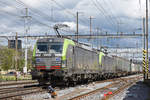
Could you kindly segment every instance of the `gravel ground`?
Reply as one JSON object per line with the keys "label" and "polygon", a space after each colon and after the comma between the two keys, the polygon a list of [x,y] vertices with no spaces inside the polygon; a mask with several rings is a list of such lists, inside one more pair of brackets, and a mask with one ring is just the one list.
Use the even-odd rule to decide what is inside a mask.
{"label": "gravel ground", "polygon": [[115,96],[109,100],[150,100],[150,87],[149,87],[144,84],[143,83],[142,81],[144,80],[142,80],[138,82],[132,86],[126,89],[120,93],[116,96]]}
{"label": "gravel ground", "polygon": [[[112,83],[110,82],[106,82],[104,83],[100,83],[96,84],[94,83],[87,85],[83,85],[74,87],[70,87],[63,90],[56,91],[57,95],[58,98],[62,96],[71,94],[72,93],[72,95],[67,97],[64,99],[62,100],[65,100],[71,97],[73,97],[87,92],[100,88],[108,85]],[[45,99],[49,100],[53,100],[50,95],[49,93],[41,93],[43,94],[40,93],[38,94],[33,94],[35,95],[31,94],[33,95],[24,96],[23,99],[24,100],[47,100]],[[78,91],[78,94],[73,94],[75,91]]]}
{"label": "gravel ground", "polygon": [[[120,93],[116,96],[115,96],[109,100],[150,100],[150,88],[144,84],[142,83],[144,82],[140,81],[138,82],[132,86],[126,89]],[[73,87],[68,88],[63,90],[57,91],[58,97],[60,97],[67,94],[80,89],[80,90],[84,89],[87,91],[83,91],[77,95],[93,90],[97,88],[103,87],[109,84],[111,84],[111,82],[107,82],[105,83],[96,84],[94,83],[89,85],[85,85]],[[40,94],[31,95],[24,97],[24,100],[57,100],[56,99],[52,99],[50,95],[51,94],[45,93],[42,94],[38,93]],[[101,94],[97,93],[91,96],[86,97],[86,98],[80,100],[99,100],[99,98],[102,98],[104,94]],[[59,99],[58,100],[61,100],[62,100],[64,99]],[[63,100],[66,100],[67,100],[67,98],[65,99]],[[71,96],[73,97],[76,95],[72,96],[74,95]],[[111,88],[112,90],[114,89],[112,88]]]}
{"label": "gravel ground", "polygon": [[[101,88],[108,85],[112,83],[113,82],[107,82],[103,83],[93,83],[88,85],[84,85],[73,87],[66,88],[62,90],[56,91],[57,95],[57,99],[52,99],[49,93],[40,93],[28,95],[23,97],[23,100],[67,100],[68,98],[76,96],[96,89]],[[121,93],[111,99],[112,100],[133,100],[137,98],[139,98],[136,100],[146,100],[147,97],[148,99],[148,93],[150,93],[148,87],[145,85],[140,81],[138,83],[127,89]],[[95,95],[89,96],[81,100],[98,100],[104,96],[104,93],[96,93]],[[131,75],[133,76],[128,76],[127,78],[135,77],[138,75]],[[116,90],[116,88],[110,88],[110,90]],[[62,97],[66,99],[64,99],[60,98]],[[113,81],[116,82],[118,81]],[[64,96],[65,94],[65,98]],[[142,96],[143,95],[145,96]]]}

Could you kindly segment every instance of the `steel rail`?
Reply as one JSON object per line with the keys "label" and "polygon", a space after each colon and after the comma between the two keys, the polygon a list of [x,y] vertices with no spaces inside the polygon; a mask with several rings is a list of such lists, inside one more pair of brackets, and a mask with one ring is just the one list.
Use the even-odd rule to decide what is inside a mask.
{"label": "steel rail", "polygon": [[25,91],[20,91],[7,94],[3,95],[0,96],[0,99],[4,99],[3,100],[10,98],[8,99],[12,98],[15,98],[20,97],[21,99],[21,96],[30,94],[35,93],[44,92],[46,90],[43,90],[39,88],[40,89],[29,89]]}
{"label": "steel rail", "polygon": [[37,83],[37,81],[32,81],[20,82],[16,81],[16,82],[5,83],[4,81],[4,83],[0,83],[0,88],[2,86],[6,86],[17,85],[30,84]]}

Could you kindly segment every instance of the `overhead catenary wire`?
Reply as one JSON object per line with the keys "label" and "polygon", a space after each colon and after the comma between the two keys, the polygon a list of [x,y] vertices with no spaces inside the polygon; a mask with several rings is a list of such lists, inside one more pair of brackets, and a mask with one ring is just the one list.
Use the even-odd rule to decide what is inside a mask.
{"label": "overhead catenary wire", "polygon": [[[61,8],[63,9],[67,9],[66,8],[55,0],[49,0],[52,1]],[[75,14],[68,10],[65,11],[65,12],[71,15],[75,18],[76,18],[76,14]],[[88,22],[84,20],[82,20],[84,19],[79,18],[80,21],[86,24]],[[86,17],[85,19],[87,19]]]}
{"label": "overhead catenary wire", "polygon": [[[16,19],[16,16],[18,19],[19,17],[21,21],[21,16],[21,15],[16,14],[13,10],[13,12],[6,11],[4,10],[0,10],[0,13],[3,13],[9,15],[10,16],[14,16],[9,18],[14,19],[15,18]],[[45,26],[49,28],[54,28],[40,21],[35,18],[32,18],[32,20],[33,20],[44,26]],[[20,11],[20,8],[18,8],[14,6],[10,6],[9,4],[2,2],[0,2],[1,3],[6,6],[8,6],[12,8],[15,8],[17,10],[15,11]],[[18,20],[16,20],[14,22],[20,25],[20,27],[23,23],[20,21]],[[31,23],[33,21],[28,22]],[[14,21],[12,21],[12,22],[13,22]],[[24,26],[24,25],[23,24],[23,26]]]}
{"label": "overhead catenary wire", "polygon": [[[48,0],[48,1],[51,1],[54,2],[57,5],[57,8],[60,8],[65,10],[61,10],[66,14],[63,15],[65,19],[67,17],[68,19],[67,20],[69,20],[70,22],[74,22],[73,19],[71,19],[72,17],[76,18],[76,14],[72,13],[71,11],[68,10],[67,8],[64,7],[63,5],[53,0]],[[87,23],[88,24],[88,21],[83,20],[83,18],[82,19],[79,17],[79,19],[83,23],[86,24]],[[76,31],[75,30],[69,30],[72,31],[74,34]],[[84,18],[84,19],[87,19],[87,18]],[[81,13],[83,13],[81,12]],[[84,17],[82,16],[82,17]],[[85,32],[85,30],[84,31]],[[84,33],[82,32],[82,33]],[[67,10],[66,9],[67,9]],[[71,15],[71,16],[70,15]],[[87,33],[87,32],[86,32]]]}
{"label": "overhead catenary wire", "polygon": [[[12,22],[14,22],[20,25],[22,24],[21,21],[18,20],[16,20],[17,17],[19,19],[19,16],[16,13],[10,12],[9,11],[5,11],[5,10],[0,9],[0,13],[2,17],[3,15],[5,15],[3,18],[5,18],[8,15],[8,16],[12,16],[12,17],[9,17],[10,19],[13,19]],[[14,20],[15,19],[15,20]]]}
{"label": "overhead catenary wire", "polygon": [[[13,12],[3,11],[5,10],[0,10],[0,11],[5,13],[9,15],[13,15],[12,16],[20,18],[21,17],[17,14]],[[47,26],[49,26],[39,21],[34,18],[32,19],[34,19],[39,23],[44,25]],[[17,10],[21,10],[18,8],[13,6],[12,8],[15,8]],[[5,5],[7,5],[6,2]],[[0,3],[1,3],[1,2],[0,1]]]}
{"label": "overhead catenary wire", "polygon": [[[47,26],[51,26],[49,25],[45,22],[45,23],[41,21],[43,23],[48,25],[44,25]],[[34,13],[31,13],[37,15],[35,11]],[[36,17],[35,15],[36,19],[38,19],[37,16]],[[43,16],[45,16],[44,14]],[[60,4],[60,3],[59,2],[59,4]],[[31,7],[31,9],[32,9],[32,8]],[[41,15],[42,17],[42,14]]]}
{"label": "overhead catenary wire", "polygon": [[[137,21],[134,20],[135,23],[136,21],[137,24],[134,25],[129,24],[125,25],[129,27],[128,32],[134,32],[140,29],[139,28],[143,29],[142,28],[142,24],[143,24],[142,18],[143,20],[142,9],[141,0],[136,1],[138,2],[138,8],[137,8],[139,12],[136,14],[139,14],[139,16],[135,16],[139,18],[135,20]],[[137,25],[139,26],[137,27],[136,25]],[[140,22],[139,23],[138,25],[138,22]],[[133,19],[131,20],[133,21]],[[141,29],[140,31],[142,31]]]}
{"label": "overhead catenary wire", "polygon": [[119,33],[119,28],[120,28],[119,24],[123,24],[119,16],[115,15],[114,11],[115,11],[114,5],[113,4],[111,0],[108,0],[108,3],[107,0],[103,0],[103,1],[105,4],[105,6],[106,4],[109,9],[109,11],[111,15],[110,17],[112,18],[116,25],[117,24],[118,24],[118,28],[117,30]]}
{"label": "overhead catenary wire", "polygon": [[[18,17],[18,14],[10,11],[8,11],[4,9],[0,9],[0,13],[5,13],[12,16],[17,17]],[[0,5],[1,4],[5,6],[9,6],[11,8],[17,9],[17,7],[11,6],[4,2],[0,1]]]}
{"label": "overhead catenary wire", "polygon": [[29,6],[20,0],[15,0],[16,2],[28,8],[29,9],[31,9],[29,10],[38,16],[43,17],[48,20],[52,22],[54,21],[49,19],[49,15],[48,15],[43,12],[41,12],[41,11]]}
{"label": "overhead catenary wire", "polygon": [[[20,0],[16,0],[16,2],[20,3],[21,5],[25,6],[30,9],[33,13],[37,14],[37,11],[34,11],[36,10],[32,8],[31,10],[31,7],[30,7],[26,4]],[[53,1],[60,7],[64,9],[66,9],[66,8],[54,0],[51,1]],[[75,17],[77,16],[73,13],[67,10],[65,11],[70,14],[74,17]],[[81,20],[83,23],[83,20],[82,19],[78,19]],[[40,13],[40,16],[43,16],[44,14],[41,15]],[[74,32],[73,30],[72,32]],[[39,16],[39,13],[38,14]],[[46,16],[46,15],[45,14],[45,16]],[[49,16],[48,15],[48,17],[49,17]],[[86,20],[86,22],[87,22],[87,21]],[[64,31],[65,31],[65,30],[64,29]],[[71,30],[70,29],[70,31],[71,31]]]}
{"label": "overhead catenary wire", "polygon": [[92,0],[92,2],[96,8],[97,10],[98,8],[98,12],[100,15],[104,15],[102,16],[106,19],[106,23],[111,26],[115,26],[108,17],[102,9],[98,6],[96,2]]}
{"label": "overhead catenary wire", "polygon": [[[1,4],[5,5],[9,5],[10,8],[11,6],[9,4],[3,1],[0,1]],[[17,9],[17,7],[15,5],[13,8]]]}
{"label": "overhead catenary wire", "polygon": [[[140,28],[142,28],[143,21],[142,10],[141,4],[141,0],[139,0],[139,7],[140,17],[141,23],[140,24]],[[142,30],[141,29],[141,31],[142,31]]]}
{"label": "overhead catenary wire", "polygon": [[[51,6],[51,20],[54,20],[55,23],[56,21],[54,17],[55,12],[54,14],[54,8],[53,10],[54,6],[53,2],[54,3],[52,0],[50,3],[50,0],[47,0],[48,2]],[[70,15],[69,17],[70,13],[68,16],[68,13],[64,10],[63,9],[64,14],[60,14],[65,18],[65,20],[71,22],[72,20]],[[54,7],[56,7],[60,9],[60,7],[56,6]],[[67,18],[68,19],[66,19],[66,18]],[[58,22],[58,19],[57,20]]]}
{"label": "overhead catenary wire", "polygon": [[[105,3],[105,6],[106,4],[109,10],[110,15],[111,13],[110,17],[114,22],[115,23],[119,23],[120,22],[119,17],[117,18],[113,12],[113,11],[109,5],[112,5],[112,3],[109,3],[105,0],[102,1]],[[109,2],[111,2],[110,0]],[[103,8],[104,10],[104,7]]]}
{"label": "overhead catenary wire", "polygon": [[[48,16],[49,17],[46,13],[46,15],[42,12],[33,8],[30,7],[26,4],[20,0],[14,0],[21,5],[26,7],[30,9],[33,13],[31,13],[37,16],[39,16],[47,20],[48,18],[49,20]],[[69,14],[71,14],[75,17],[76,17],[73,13],[69,11],[66,12],[68,13],[69,12]],[[17,7],[14,8],[19,9]],[[55,22],[53,20],[50,21]],[[57,3],[56,1],[57,5],[59,4]],[[64,11],[65,13],[66,11],[67,10]],[[69,18],[68,15],[67,17]],[[49,25],[44,25],[47,26]],[[63,7],[62,5],[61,7]],[[5,2],[5,4],[6,4],[6,3]],[[64,8],[65,10],[65,7]],[[36,21],[37,21],[37,20],[36,19]],[[39,22],[39,21],[38,20],[38,22]],[[41,22],[40,21],[40,23],[41,23]],[[65,31],[65,30],[64,29],[64,31]]]}
{"label": "overhead catenary wire", "polygon": [[[47,19],[52,22],[54,22],[54,20],[49,20],[49,15],[48,15],[44,13],[39,10],[32,8],[20,0],[17,0],[15,1],[22,5],[28,8],[29,8],[32,13],[33,14],[37,16],[37,15],[41,17],[45,16],[45,19]],[[54,28],[53,27],[42,22],[41,22],[34,18],[36,21],[42,25],[44,25],[50,28]],[[67,30],[62,30],[65,31]]]}
{"label": "overhead catenary wire", "polygon": [[[44,14],[43,12],[42,14],[38,13],[41,12],[38,10],[36,11],[36,9],[34,9],[30,7],[26,4],[20,0],[17,0],[15,1],[22,5],[30,9],[34,14],[39,14],[37,15],[43,16]],[[54,28],[53,27],[42,22],[41,22],[34,18],[37,22],[50,28]],[[68,31],[63,29],[62,29],[58,29],[66,32],[75,32],[71,30]],[[48,16],[48,17],[50,16],[46,15],[44,16]],[[39,11],[39,12],[37,12],[38,11]]]}
{"label": "overhead catenary wire", "polygon": [[[126,25],[128,28],[127,32],[131,32],[130,33],[132,32],[133,33],[137,31],[139,32],[140,30],[142,33],[142,29],[143,21],[142,22],[143,18],[142,11],[142,7],[141,0],[137,0],[136,4],[137,2],[137,6],[133,7],[137,9],[137,12],[133,12],[137,15],[135,17],[137,18],[131,18],[131,17],[127,19],[130,20],[130,23],[126,23]],[[134,24],[134,25],[133,26],[133,24]]]}
{"label": "overhead catenary wire", "polygon": [[107,10],[104,9],[104,8],[98,0],[94,0],[96,1],[96,6],[98,4],[100,6],[98,6],[101,10],[99,11],[103,11],[105,16],[106,17],[107,17],[114,27],[115,26],[118,24],[115,22],[114,21],[110,15],[109,16]]}

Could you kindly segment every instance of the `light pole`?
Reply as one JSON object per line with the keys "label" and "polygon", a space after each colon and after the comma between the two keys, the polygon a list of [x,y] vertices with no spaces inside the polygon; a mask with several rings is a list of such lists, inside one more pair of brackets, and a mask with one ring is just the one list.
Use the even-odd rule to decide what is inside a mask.
{"label": "light pole", "polygon": [[28,54],[27,56],[28,52],[28,45],[27,47],[28,43],[27,45],[28,41],[27,35],[28,33],[28,28],[27,23],[28,25],[28,19],[32,17],[30,16],[28,16],[28,8],[25,8],[25,14],[27,15],[21,17],[24,18],[25,22],[25,35],[26,33],[25,42],[25,65],[23,69],[23,72],[26,73],[27,73],[27,66],[28,62],[27,58]]}
{"label": "light pole", "polygon": [[149,68],[148,64],[149,66],[148,62],[149,63],[148,59],[149,61],[148,54],[148,0],[146,0],[146,52],[147,50],[146,56],[147,60],[146,58],[146,79],[148,79]]}
{"label": "light pole", "polygon": [[77,34],[76,38],[78,43],[78,18],[79,12],[77,12],[76,15],[76,26],[77,30],[76,28],[76,36]]}

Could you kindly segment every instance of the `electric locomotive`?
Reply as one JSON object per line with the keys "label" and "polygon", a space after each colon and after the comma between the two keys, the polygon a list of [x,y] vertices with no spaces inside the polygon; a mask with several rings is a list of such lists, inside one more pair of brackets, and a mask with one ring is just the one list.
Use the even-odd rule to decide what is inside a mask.
{"label": "electric locomotive", "polygon": [[132,62],[122,58],[113,56],[109,56],[99,50],[91,48],[88,44],[78,43],[72,40],[64,38],[44,38],[38,40],[34,48],[33,54],[35,65],[34,69],[32,72],[32,78],[38,80],[40,84],[43,84],[49,82],[53,85],[58,84],[63,84],[67,85],[71,84],[75,85],[78,82],[87,82],[96,80],[100,80],[102,78],[109,78],[127,75],[132,72],[133,67],[138,70],[135,72],[139,71],[139,66],[137,67],[137,65],[132,66]]}
{"label": "electric locomotive", "polygon": [[81,44],[82,43],[77,43],[72,40],[63,38],[47,38],[43,39],[39,39],[37,42],[35,47],[34,48],[33,56],[35,60],[35,67],[33,72],[32,73],[32,78],[35,79],[39,79],[37,80],[41,83],[45,83],[49,81],[49,82],[54,83],[69,83],[76,84],[77,81],[88,80],[91,78],[92,79],[94,79],[99,76],[100,71],[100,67],[99,66],[100,62],[99,57],[100,57],[100,59],[103,54],[102,52],[100,56],[99,55],[99,54],[95,49],[94,51],[91,47]]}

